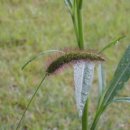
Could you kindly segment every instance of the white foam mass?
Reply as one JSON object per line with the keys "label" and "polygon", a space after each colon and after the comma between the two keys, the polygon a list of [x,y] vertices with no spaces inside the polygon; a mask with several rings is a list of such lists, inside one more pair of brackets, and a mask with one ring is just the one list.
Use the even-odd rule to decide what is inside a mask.
{"label": "white foam mass", "polygon": [[85,104],[87,100],[90,88],[91,88],[93,79],[94,72],[94,68],[95,64],[91,62],[81,62],[74,64],[74,77],[75,93],[76,103],[80,118],[82,116]]}

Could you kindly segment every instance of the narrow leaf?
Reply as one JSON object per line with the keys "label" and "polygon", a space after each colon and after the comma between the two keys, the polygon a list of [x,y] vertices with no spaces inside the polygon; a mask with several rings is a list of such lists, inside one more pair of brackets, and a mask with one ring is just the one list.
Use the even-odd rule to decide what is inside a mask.
{"label": "narrow leaf", "polygon": [[89,98],[86,102],[86,104],[85,104],[82,118],[82,130],[88,130],[88,122],[89,110],[88,112],[89,104]]}
{"label": "narrow leaf", "polygon": [[34,56],[27,61],[22,67],[22,70],[30,63],[41,56],[42,56],[49,53],[57,52],[64,53],[63,51],[55,50],[46,50],[48,51],[44,51],[35,56]]}
{"label": "narrow leaf", "polygon": [[79,5],[78,3],[79,9],[82,9],[83,1],[84,0],[79,0]]}
{"label": "narrow leaf", "polygon": [[72,8],[72,0],[65,0],[65,2],[67,6],[67,7]]}
{"label": "narrow leaf", "polygon": [[101,53],[105,51],[105,50],[117,44],[118,44],[118,42],[122,39],[126,37],[124,36],[122,36],[120,37],[115,40],[111,42],[107,45],[100,51],[98,52]]}
{"label": "narrow leaf", "polygon": [[72,9],[73,5],[72,0],[65,0],[65,3],[71,15],[72,15]]}
{"label": "narrow leaf", "polygon": [[113,102],[123,102],[130,103],[130,97],[121,97],[119,98],[115,98],[114,97]]}
{"label": "narrow leaf", "polygon": [[95,129],[100,118],[102,114],[110,103],[113,102],[114,98],[117,94],[119,91],[120,90],[123,88],[125,83],[129,80],[130,76],[130,46],[128,46],[128,47],[125,52],[125,53],[122,58],[116,70],[112,80],[108,88],[106,88],[100,99],[100,100],[98,104],[98,108],[96,112],[96,116],[95,114],[94,120],[91,126],[91,130],[95,130]]}
{"label": "narrow leaf", "polygon": [[117,94],[119,90],[123,88],[125,83],[129,80],[130,76],[130,46],[128,46],[128,47],[125,52],[125,53],[122,58],[119,64],[118,65],[118,66],[111,82],[110,85],[107,90],[105,95],[104,99],[106,103],[110,103]]}

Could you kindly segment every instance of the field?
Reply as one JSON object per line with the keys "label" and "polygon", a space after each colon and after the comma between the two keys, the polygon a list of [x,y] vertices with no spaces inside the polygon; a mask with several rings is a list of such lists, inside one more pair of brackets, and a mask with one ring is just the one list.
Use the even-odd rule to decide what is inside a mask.
{"label": "field", "polygon": [[[22,65],[31,57],[45,50],[53,49],[76,48],[76,40],[71,19],[68,13],[63,0],[0,0],[0,130],[14,130],[30,98],[34,92],[44,73],[46,68],[47,56],[39,59],[31,63],[25,70],[21,70]],[[122,35],[126,35],[125,39],[121,40],[117,46],[107,50],[104,54],[106,58],[106,62],[104,63],[106,71],[107,83],[111,79],[114,71],[124,51],[130,42],[130,0],[84,0],[83,11],[84,26],[86,49],[100,50],[102,48],[108,43]],[[42,86],[35,99],[31,105],[21,125],[22,129],[21,130],[81,130],[81,122],[78,116],[75,103],[73,81],[73,72],[72,67],[65,69],[65,71],[55,76],[48,78]],[[111,106],[106,112],[102,118],[99,125],[99,130],[130,130],[130,104],[119,103]],[[90,105],[90,122],[94,113],[96,102],[98,89],[97,80],[97,73],[95,69],[95,79],[93,84],[93,88],[91,92],[91,98],[92,102]],[[121,95],[126,96],[130,96],[130,82],[129,82]]]}

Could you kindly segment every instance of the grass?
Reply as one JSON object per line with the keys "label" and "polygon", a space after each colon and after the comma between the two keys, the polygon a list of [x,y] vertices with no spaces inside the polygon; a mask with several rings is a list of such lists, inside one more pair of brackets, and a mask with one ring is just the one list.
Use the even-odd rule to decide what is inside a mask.
{"label": "grass", "polygon": [[[46,1],[48,0],[29,0],[28,2],[24,0],[0,0],[0,130],[4,130],[13,129],[21,115],[35,89],[36,84],[40,81],[43,71],[44,73],[45,67],[44,58],[41,59],[28,66],[25,71],[21,71],[21,66],[32,56],[43,50],[64,48],[71,47],[75,47],[75,43],[76,41],[71,20],[67,12],[63,1],[61,0],[53,1],[55,0]],[[108,75],[107,80],[111,80],[112,73],[115,69],[120,57],[130,40],[130,30],[129,26],[130,20],[129,15],[130,11],[129,7],[130,1],[128,0],[122,1],[124,0],[103,0],[99,1],[95,0],[88,0],[84,2],[83,14],[84,12],[84,28],[85,34],[84,36],[87,48],[94,48],[96,49],[101,48],[114,39],[123,34],[128,36],[120,42],[122,43],[114,49],[110,49],[105,52],[107,59],[105,66],[107,75]],[[73,70],[69,69],[46,82],[40,90],[36,98],[33,102],[22,124],[24,128],[28,127],[32,130],[42,130],[40,129],[49,130],[79,130],[81,122],[79,121],[75,105],[73,86],[72,71]],[[130,108],[129,104],[124,104],[118,103],[118,107],[114,109],[109,108],[106,114],[104,114],[99,126],[101,130],[129,130],[130,124]],[[91,108],[90,115],[95,109],[95,105],[97,86],[95,86],[98,78],[95,78],[93,90],[95,92],[92,97],[93,104],[91,104]],[[130,88],[127,87],[122,94],[128,96]],[[109,116],[105,117],[109,112]],[[114,104],[112,108],[116,106]],[[109,65],[109,71],[108,68],[108,63]]]}

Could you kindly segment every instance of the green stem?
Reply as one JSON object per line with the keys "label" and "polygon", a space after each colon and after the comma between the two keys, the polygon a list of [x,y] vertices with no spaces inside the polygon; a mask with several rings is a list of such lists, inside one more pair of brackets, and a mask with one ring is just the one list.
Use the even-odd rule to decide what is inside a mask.
{"label": "green stem", "polygon": [[74,27],[76,37],[78,45],[80,45],[79,36],[78,35],[78,31],[76,23],[74,16],[72,16],[72,20]]}
{"label": "green stem", "polygon": [[82,0],[80,3],[76,0],[74,0],[73,7],[73,11],[72,12],[74,13],[71,14],[72,16],[71,15],[73,23],[76,36],[77,40],[78,46],[80,49],[84,49],[84,44],[83,29],[82,16],[81,12],[82,8],[81,9],[82,5]]}
{"label": "green stem", "polygon": [[88,130],[88,109],[89,101],[88,99],[85,105],[83,114],[82,119],[82,130]]}
{"label": "green stem", "polygon": [[[81,15],[82,4],[77,2],[76,4],[77,6],[76,10],[75,15],[77,19],[78,34],[78,38],[79,38],[78,44],[80,49],[84,49],[84,44],[83,29],[82,14]],[[82,118],[82,130],[88,130],[88,108],[89,102],[87,101],[85,105],[85,106]]]}
{"label": "green stem", "polygon": [[73,23],[75,32],[78,45],[78,46],[81,50],[80,46],[80,42],[79,31],[78,27],[79,29],[78,24],[77,11],[78,9],[77,4],[77,0],[74,0],[73,7],[73,14],[71,14],[72,16],[71,15]]}
{"label": "green stem", "polygon": [[[77,40],[78,46],[80,49],[84,49],[84,44],[83,29],[82,14],[82,4],[83,0],[77,1],[79,0],[74,0],[73,3],[73,7],[72,11],[73,9],[72,19],[74,27]],[[82,130],[88,130],[88,103],[89,105],[88,100],[85,105],[85,106],[82,118]]]}
{"label": "green stem", "polygon": [[92,124],[90,130],[95,130],[97,126],[97,124],[103,112],[104,112],[106,108],[107,107],[103,105],[103,103],[102,101],[100,108],[99,106],[95,116]]}
{"label": "green stem", "polygon": [[20,119],[16,128],[16,130],[18,130],[23,119],[31,103],[36,95],[38,91],[45,79],[48,75],[47,72],[45,75],[36,89],[36,90],[33,95],[29,101],[29,103],[28,103],[26,108],[23,114],[22,113],[22,117]]}
{"label": "green stem", "polygon": [[77,17],[78,21],[77,19],[78,23],[78,27],[79,37],[79,43],[80,41],[79,47],[80,49],[84,49],[84,43],[83,30],[83,25],[82,20],[81,9],[77,10]]}
{"label": "green stem", "polygon": [[[74,15],[75,19],[74,17],[75,21],[75,25],[77,28],[78,36],[78,40],[77,40],[79,48],[82,49],[84,49],[84,44],[83,29],[82,14],[81,15],[82,5],[82,1],[79,2],[75,1],[75,8]],[[87,101],[85,105],[85,106],[82,118],[82,130],[88,130],[88,108],[89,102]]]}
{"label": "green stem", "polygon": [[100,111],[96,116],[96,117],[93,122],[91,127],[90,130],[95,130],[98,122],[100,118],[101,114]]}

